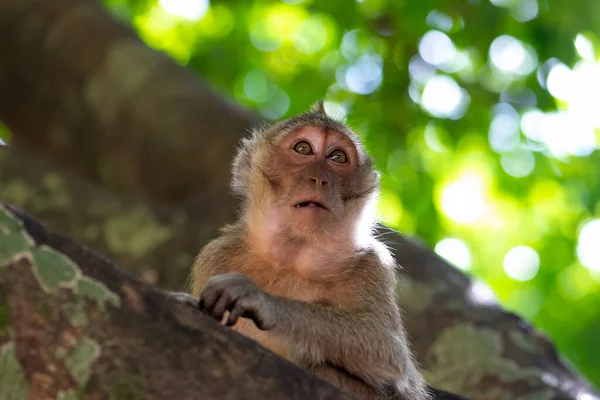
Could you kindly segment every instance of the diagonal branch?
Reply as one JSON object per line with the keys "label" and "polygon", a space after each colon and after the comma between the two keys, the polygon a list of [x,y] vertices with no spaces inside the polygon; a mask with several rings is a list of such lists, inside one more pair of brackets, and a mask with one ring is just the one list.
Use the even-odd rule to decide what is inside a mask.
{"label": "diagonal branch", "polygon": [[187,209],[156,205],[134,199],[129,196],[115,194],[70,172],[65,171],[23,149],[0,147],[0,199],[26,210],[39,219],[56,229],[102,253],[109,254],[118,262],[145,279],[164,288],[181,289],[193,260],[202,245],[212,237],[224,220],[231,218],[232,209],[219,206],[219,200],[206,197],[193,216]]}
{"label": "diagonal branch", "polygon": [[288,362],[183,303],[126,273],[110,261],[97,255],[67,238],[49,231],[29,217],[13,208],[0,205],[0,362],[0,378],[10,376],[12,381],[0,386],[0,399],[52,399],[70,394],[71,398],[100,398],[173,399],[266,399],[350,399],[330,385]]}

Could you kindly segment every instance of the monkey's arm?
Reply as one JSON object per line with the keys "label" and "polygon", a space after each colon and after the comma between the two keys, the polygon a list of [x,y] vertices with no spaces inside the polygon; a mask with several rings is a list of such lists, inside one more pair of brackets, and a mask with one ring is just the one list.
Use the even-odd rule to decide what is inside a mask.
{"label": "monkey's arm", "polygon": [[275,321],[272,332],[285,338],[292,343],[298,357],[314,362],[329,362],[359,377],[371,385],[378,387],[391,384],[399,387],[406,386],[410,382],[398,382],[399,377],[410,377],[416,370],[407,345],[403,328],[384,314],[395,314],[391,308],[376,310],[348,311],[332,306],[325,306],[279,297],[272,298]]}
{"label": "monkey's arm", "polygon": [[[320,305],[272,295],[265,292],[244,275],[236,273],[215,276],[209,280],[200,297],[200,307],[220,321],[227,310],[231,311],[226,324],[233,325],[240,316],[252,319],[260,329],[267,330],[289,342],[300,361],[317,364],[328,362],[349,372],[375,387],[390,385],[400,388],[408,388],[419,383],[410,381],[414,377],[419,377],[408,347],[397,307],[393,302],[393,297],[381,282],[371,282],[353,294],[353,299],[348,299],[348,303],[358,304],[360,308],[345,309],[339,306]],[[370,300],[361,302],[359,296],[368,294]],[[371,293],[373,287],[388,293]]]}

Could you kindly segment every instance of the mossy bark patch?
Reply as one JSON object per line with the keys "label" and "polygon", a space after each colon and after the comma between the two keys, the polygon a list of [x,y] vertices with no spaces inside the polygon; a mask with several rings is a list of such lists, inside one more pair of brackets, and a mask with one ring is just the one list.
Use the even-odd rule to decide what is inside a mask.
{"label": "mossy bark patch", "polygon": [[3,400],[22,400],[27,398],[29,393],[27,382],[24,376],[19,363],[16,357],[15,347],[13,342],[9,342],[0,347],[0,398]]}
{"label": "mossy bark patch", "polygon": [[4,207],[5,206],[0,205],[0,231],[13,232],[17,232],[23,229],[23,224],[21,220],[20,220]]}
{"label": "mossy bark patch", "polygon": [[[448,329],[442,333],[431,347],[428,355],[429,363],[429,371],[425,373],[428,382],[451,391],[467,390],[473,398],[488,397],[490,388],[484,389],[487,381],[491,379],[503,385],[508,385],[516,382],[534,388],[543,388],[543,371],[533,367],[526,367],[504,357],[504,347],[501,333],[489,328],[478,327],[468,324],[461,324]],[[499,394],[492,398],[505,399],[504,395]],[[460,362],[465,368],[454,368]]]}
{"label": "mossy bark patch", "polygon": [[25,229],[21,220],[0,204],[0,267],[6,266],[20,254],[32,260],[33,273],[43,290],[48,293],[54,292],[61,288],[73,288],[78,295],[86,297],[96,302],[96,304],[104,310],[107,302],[116,307],[120,307],[120,297],[111,291],[101,282],[82,275],[81,270],[72,260],[63,254],[45,245],[37,246]]}
{"label": "mossy bark patch", "polygon": [[45,246],[41,246],[32,250],[34,262],[34,272],[39,283],[46,292],[53,292],[60,288],[73,288],[81,274],[77,265],[65,256]]}
{"label": "mossy bark patch", "polygon": [[9,211],[7,209],[0,205],[0,267],[6,266],[13,258],[20,254],[24,254],[34,246],[34,242],[24,230],[22,222]]}
{"label": "mossy bark patch", "polygon": [[63,349],[58,349],[56,354],[58,358],[63,360],[65,364],[71,373],[71,375],[77,382],[80,387],[83,387],[87,382],[91,373],[90,369],[92,364],[100,356],[100,346],[94,341],[88,338],[82,338],[71,350],[67,351]]}
{"label": "mossy bark patch", "polygon": [[77,281],[76,293],[79,295],[84,296],[91,300],[95,301],[98,306],[104,310],[107,302],[117,308],[119,308],[121,304],[120,297],[114,293],[105,285],[102,282],[94,280],[84,276]]}

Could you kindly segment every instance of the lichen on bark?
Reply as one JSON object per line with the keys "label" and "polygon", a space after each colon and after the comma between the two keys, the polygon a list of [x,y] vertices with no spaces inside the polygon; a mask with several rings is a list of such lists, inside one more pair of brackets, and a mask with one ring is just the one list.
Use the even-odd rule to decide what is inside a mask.
{"label": "lichen on bark", "polygon": [[27,398],[29,393],[27,381],[26,380],[21,369],[19,362],[16,357],[14,342],[10,341],[0,346],[0,399],[5,400],[22,400]]}

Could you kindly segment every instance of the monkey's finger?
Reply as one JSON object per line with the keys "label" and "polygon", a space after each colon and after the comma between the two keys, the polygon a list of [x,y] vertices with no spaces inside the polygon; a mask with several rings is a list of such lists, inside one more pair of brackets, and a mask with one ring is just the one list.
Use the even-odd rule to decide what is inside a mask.
{"label": "monkey's finger", "polygon": [[245,309],[241,302],[237,301],[230,310],[228,318],[226,322],[227,327],[228,326],[234,326],[237,321],[244,313]]}
{"label": "monkey's finger", "polygon": [[212,311],[212,315],[217,321],[222,321],[224,314],[226,309],[228,309],[232,302],[231,296],[225,290],[217,301]]}
{"label": "monkey's finger", "polygon": [[221,296],[223,289],[205,289],[200,296],[201,302],[203,306],[203,310],[208,313],[211,314],[214,308],[217,301]]}

